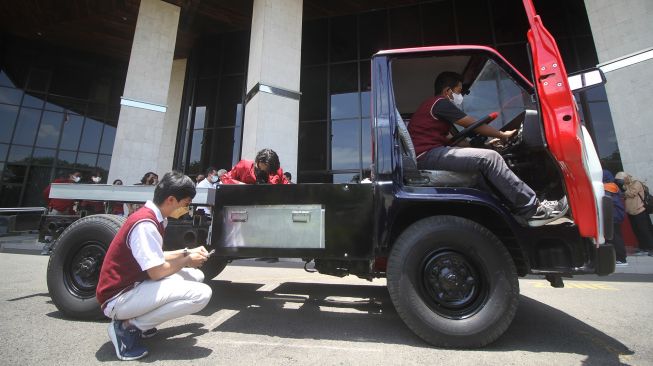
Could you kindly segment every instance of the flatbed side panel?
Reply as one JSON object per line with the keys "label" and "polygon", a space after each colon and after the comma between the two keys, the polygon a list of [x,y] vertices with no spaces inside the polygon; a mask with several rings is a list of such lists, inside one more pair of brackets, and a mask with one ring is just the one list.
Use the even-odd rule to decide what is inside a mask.
{"label": "flatbed side panel", "polygon": [[[364,259],[372,257],[373,221],[373,184],[292,184],[290,185],[219,185],[216,190],[212,237],[212,245],[220,255],[238,257],[277,256],[323,258],[339,258]],[[310,205],[317,206],[324,210],[324,248],[317,248],[312,243],[293,243],[289,245],[281,235],[276,245],[267,242],[265,247],[257,248],[246,242],[239,243],[227,242],[230,237],[225,231],[231,224],[232,218],[227,216],[226,212],[233,212],[233,207],[250,207],[254,210],[262,208],[272,209],[276,207],[281,211],[288,208],[301,211],[298,207]],[[271,238],[277,237],[278,226],[269,228]],[[256,230],[266,230],[264,227]]]}
{"label": "flatbed side panel", "polygon": [[[154,190],[155,186],[139,185],[118,185],[96,184],[70,184],[66,183],[62,184],[52,183],[49,198],[77,200],[102,201],[132,202],[136,203],[145,202],[153,198]],[[214,189],[210,188],[196,188],[196,195],[191,203],[197,205],[210,206],[214,201]]]}

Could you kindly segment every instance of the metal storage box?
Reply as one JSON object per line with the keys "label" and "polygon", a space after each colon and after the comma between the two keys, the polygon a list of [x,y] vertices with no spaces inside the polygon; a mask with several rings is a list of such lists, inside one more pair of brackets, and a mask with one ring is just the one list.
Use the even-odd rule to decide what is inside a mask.
{"label": "metal storage box", "polygon": [[225,247],[270,248],[301,249],[321,249],[325,247],[325,211],[322,205],[312,204],[308,205],[268,205],[246,206],[224,206],[222,241]]}

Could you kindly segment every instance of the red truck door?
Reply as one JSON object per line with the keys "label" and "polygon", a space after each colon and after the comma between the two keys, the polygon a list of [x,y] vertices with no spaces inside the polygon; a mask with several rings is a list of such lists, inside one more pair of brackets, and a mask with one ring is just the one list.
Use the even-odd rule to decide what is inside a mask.
{"label": "red truck door", "polygon": [[534,82],[537,92],[549,150],[558,162],[563,173],[569,202],[573,217],[582,237],[593,238],[597,245],[604,242],[602,202],[603,198],[602,173],[600,163],[593,144],[586,129],[581,125],[562,59],[555,40],[544,26],[533,5],[532,0],[523,0],[530,27],[527,36],[530,46],[534,72]]}

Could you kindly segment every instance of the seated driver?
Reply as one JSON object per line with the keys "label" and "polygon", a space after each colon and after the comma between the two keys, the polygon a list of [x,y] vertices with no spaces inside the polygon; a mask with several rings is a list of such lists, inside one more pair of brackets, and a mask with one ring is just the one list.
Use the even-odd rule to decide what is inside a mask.
{"label": "seated driver", "polygon": [[[443,170],[459,172],[480,172],[508,201],[515,215],[525,219],[530,226],[541,226],[558,218],[566,212],[568,207],[565,199],[558,201],[539,201],[534,191],[511,171],[499,153],[490,149],[448,146],[448,134],[453,123],[465,127],[472,125],[477,120],[465,114],[460,108],[462,104],[462,76],[453,72],[441,72],[434,82],[434,96],[426,99],[412,116],[408,129],[415,148],[418,168],[425,170]],[[515,131],[500,131],[489,125],[482,125],[475,130],[476,133],[505,141],[513,135]]]}

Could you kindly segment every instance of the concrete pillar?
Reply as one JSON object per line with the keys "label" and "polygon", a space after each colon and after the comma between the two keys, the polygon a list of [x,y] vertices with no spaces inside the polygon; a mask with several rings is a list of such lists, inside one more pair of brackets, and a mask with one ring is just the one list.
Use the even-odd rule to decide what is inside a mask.
{"label": "concrete pillar", "polygon": [[[170,139],[171,134],[176,134],[177,124],[173,122],[174,107],[170,117],[166,118],[167,105],[170,101],[168,93],[170,87],[173,70],[173,59],[180,12],[179,7],[160,0],[141,0],[123,97],[114,146],[108,181],[121,178],[125,184],[137,183],[146,171],[155,171],[160,176],[172,167],[172,154],[169,149],[174,149],[174,137]],[[177,117],[180,108],[176,106]],[[179,76],[175,74],[176,84]]]}
{"label": "concrete pillar", "polygon": [[184,84],[186,75],[187,59],[179,59],[173,61],[167,103],[167,110],[165,114],[162,138],[160,145],[160,151],[155,172],[161,174],[172,170],[176,140],[178,130]]}
{"label": "concrete pillar", "polygon": [[[625,171],[641,180],[647,180],[650,187],[653,183],[653,164],[649,161],[653,153],[653,132],[650,121],[653,111],[653,82],[653,60],[648,60],[606,73],[606,89],[618,144]],[[649,48],[653,47],[653,20],[653,0],[632,0],[626,3],[610,0],[584,0],[600,64]]]}
{"label": "concrete pillar", "polygon": [[280,158],[282,168],[296,176],[297,168],[300,72],[301,60],[301,45],[303,0],[254,0],[251,33],[247,87],[249,99],[245,108],[243,141],[241,154],[243,159],[253,159],[258,151],[263,148],[270,148],[276,151]]}

